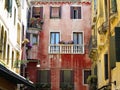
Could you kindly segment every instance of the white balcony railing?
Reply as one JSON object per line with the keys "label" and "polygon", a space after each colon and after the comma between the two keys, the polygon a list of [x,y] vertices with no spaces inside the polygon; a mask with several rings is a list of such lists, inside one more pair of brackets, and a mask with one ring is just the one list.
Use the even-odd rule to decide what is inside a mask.
{"label": "white balcony railing", "polygon": [[49,45],[49,54],[84,54],[84,46],[79,44],[53,44]]}

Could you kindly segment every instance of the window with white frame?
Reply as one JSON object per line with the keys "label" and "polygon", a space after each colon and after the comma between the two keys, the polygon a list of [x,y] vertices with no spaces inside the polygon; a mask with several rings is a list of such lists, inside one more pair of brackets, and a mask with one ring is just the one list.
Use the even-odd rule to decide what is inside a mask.
{"label": "window with white frame", "polygon": [[83,44],[83,32],[73,32],[73,38],[74,44]]}
{"label": "window with white frame", "polygon": [[50,44],[58,44],[60,40],[60,33],[58,32],[51,32],[50,35]]}

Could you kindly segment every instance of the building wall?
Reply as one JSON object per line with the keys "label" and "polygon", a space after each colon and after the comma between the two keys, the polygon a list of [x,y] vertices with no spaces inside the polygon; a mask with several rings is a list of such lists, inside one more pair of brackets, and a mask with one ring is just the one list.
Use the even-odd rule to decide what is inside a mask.
{"label": "building wall", "polygon": [[[44,22],[42,30],[39,34],[39,50],[37,54],[40,61],[40,68],[38,68],[34,69],[36,67],[36,63],[32,63],[32,62],[27,65],[28,66],[27,69],[30,76],[30,80],[35,81],[33,82],[37,81],[36,74],[36,70],[51,70],[51,89],[54,90],[60,90],[60,70],[64,69],[69,70],[69,69],[74,71],[74,90],[80,90],[78,89],[85,90],[87,89],[87,85],[84,85],[83,82],[83,70],[86,69],[90,69],[91,65],[91,62],[88,56],[88,48],[87,48],[91,33],[91,3],[89,2],[78,3],[64,4],[59,3],[57,4],[48,4],[50,3],[44,4],[40,4],[40,2],[37,3],[32,6],[43,6],[43,13],[44,19],[43,17]],[[73,40],[73,32],[83,32],[83,37],[84,37],[83,41],[84,45],[84,53],[82,54],[51,54],[49,53],[50,37],[50,32],[60,32],[60,41],[62,40],[66,42]],[[70,19],[70,6],[81,6],[82,10],[82,19]],[[50,19],[50,6],[61,6],[62,13],[61,15],[61,19]],[[34,68],[33,69],[29,69],[32,68]],[[34,77],[33,75],[34,73]],[[34,52],[33,53],[34,55]]]}
{"label": "building wall", "polygon": [[[109,27],[109,28],[108,28],[107,28],[105,33],[101,33],[99,32],[105,30],[105,28],[102,28],[100,31],[100,28],[104,22],[107,22],[107,23],[108,25],[108,21],[107,21],[108,17],[104,16],[107,14],[105,14],[106,12],[105,9],[109,10],[108,9],[108,7],[106,8],[105,1],[96,1],[97,2],[97,6],[96,8],[97,12],[95,18],[96,16],[96,20],[92,22],[94,24],[93,31],[97,32],[96,35],[97,33],[97,55],[92,57],[91,59],[96,61],[92,62],[97,65],[97,70],[98,84],[98,88],[101,88],[108,85],[109,81],[110,82],[112,86],[111,89],[112,90],[119,89],[119,83],[120,85],[119,81],[120,79],[118,75],[119,71],[119,62],[116,61],[117,60],[114,55],[114,54],[117,55],[114,51],[110,51],[110,54],[109,51],[110,50],[112,50],[108,47],[111,46],[110,43],[112,41],[109,41],[109,35],[108,33],[109,29],[110,28],[110,39],[113,36],[115,36],[115,27],[119,27],[120,26],[119,21],[120,21],[119,14],[120,13],[119,8],[119,4],[120,2],[117,0],[115,0],[117,5],[114,6],[117,6],[117,12],[112,12],[112,5],[111,1],[113,0],[106,0],[106,1],[110,1],[110,26],[104,25],[108,27]],[[111,57],[113,57],[114,57],[114,59],[112,58],[112,62],[113,61],[115,60],[115,67],[113,68],[112,69],[110,65],[111,71],[108,70],[108,77],[109,78],[105,79],[106,75],[105,76],[106,68],[105,63],[105,59],[104,55],[107,54],[109,54],[110,56],[110,58],[108,55],[108,60],[111,60]],[[92,0],[93,4],[92,4],[94,9],[95,1],[94,3],[95,0]],[[109,74],[111,73],[111,81],[108,80],[110,80]],[[116,81],[116,85],[112,82]],[[93,37],[95,34],[95,33],[92,33]],[[95,12],[95,11],[93,8],[93,12]],[[116,47],[112,47],[115,48],[116,50]],[[93,15],[95,14],[93,13],[92,13]],[[113,43],[115,43],[114,40]],[[108,64],[109,66],[109,63]],[[107,13],[108,14],[108,12]]]}

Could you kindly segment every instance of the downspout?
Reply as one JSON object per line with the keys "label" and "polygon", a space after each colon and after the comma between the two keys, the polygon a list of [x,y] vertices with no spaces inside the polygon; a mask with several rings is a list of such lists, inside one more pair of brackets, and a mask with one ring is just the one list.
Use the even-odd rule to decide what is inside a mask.
{"label": "downspout", "polygon": [[[111,71],[110,62],[111,64],[110,59],[110,35],[111,37],[110,31],[111,27],[110,22],[110,0],[107,0],[108,6],[107,4],[108,14],[108,18],[107,16],[108,20],[108,80],[109,78],[108,82],[110,85],[111,82]],[[110,86],[110,90],[111,90],[111,86]]]}

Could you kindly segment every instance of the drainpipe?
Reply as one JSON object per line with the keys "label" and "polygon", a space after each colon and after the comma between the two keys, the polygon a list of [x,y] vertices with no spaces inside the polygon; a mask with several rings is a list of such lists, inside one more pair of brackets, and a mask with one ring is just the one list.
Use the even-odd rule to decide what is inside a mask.
{"label": "drainpipe", "polygon": [[[111,64],[110,59],[110,35],[111,37],[110,31],[111,27],[110,22],[110,0],[107,0],[108,6],[107,5],[108,9],[108,18],[107,16],[108,20],[108,73],[109,85],[111,82],[111,71],[110,62]],[[111,90],[111,86],[110,85],[110,90]]]}

